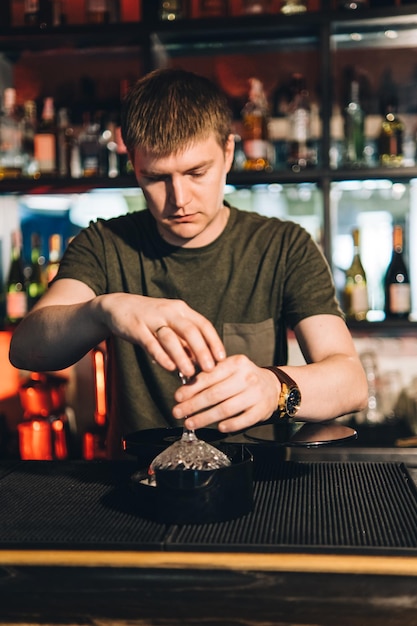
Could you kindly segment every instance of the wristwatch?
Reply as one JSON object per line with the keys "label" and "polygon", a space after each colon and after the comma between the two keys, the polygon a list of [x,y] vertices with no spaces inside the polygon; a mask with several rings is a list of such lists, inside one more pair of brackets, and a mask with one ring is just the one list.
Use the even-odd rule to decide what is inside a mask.
{"label": "wristwatch", "polygon": [[301,400],[301,393],[299,388],[294,380],[277,366],[268,366],[263,369],[268,369],[277,377],[281,384],[281,390],[278,402],[278,406],[276,412],[279,418],[289,417],[290,418],[294,418],[299,411]]}

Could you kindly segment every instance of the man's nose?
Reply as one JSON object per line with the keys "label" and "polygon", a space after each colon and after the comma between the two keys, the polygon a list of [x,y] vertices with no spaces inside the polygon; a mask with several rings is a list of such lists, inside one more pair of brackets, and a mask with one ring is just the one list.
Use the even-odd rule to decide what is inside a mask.
{"label": "man's nose", "polygon": [[176,206],[180,208],[186,206],[190,200],[190,195],[189,186],[185,177],[179,176],[174,176],[171,180],[171,189],[172,199]]}

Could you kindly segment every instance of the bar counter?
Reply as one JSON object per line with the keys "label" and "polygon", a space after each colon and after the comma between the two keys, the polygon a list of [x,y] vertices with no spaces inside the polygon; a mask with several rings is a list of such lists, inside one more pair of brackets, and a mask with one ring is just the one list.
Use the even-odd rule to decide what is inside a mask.
{"label": "bar counter", "polygon": [[92,462],[8,461],[0,462],[0,619],[2,624],[136,624],[141,626],[214,625],[236,626],[281,624],[334,626],[417,625],[417,450],[373,450],[347,447],[288,450],[283,460],[271,446],[258,446],[254,455],[254,511],[237,519],[209,524],[179,525],[157,523],[143,517],[128,484],[137,467],[137,460]]}

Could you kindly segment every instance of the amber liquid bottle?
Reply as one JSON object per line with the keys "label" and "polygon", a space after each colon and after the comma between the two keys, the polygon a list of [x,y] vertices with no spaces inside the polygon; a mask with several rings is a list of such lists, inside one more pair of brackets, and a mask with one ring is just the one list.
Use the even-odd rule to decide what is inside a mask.
{"label": "amber liquid bottle", "polygon": [[408,319],[411,309],[411,294],[409,274],[404,258],[403,249],[403,230],[401,226],[395,225],[393,232],[393,246],[392,257],[385,276],[385,310],[386,318]]}
{"label": "amber liquid bottle", "polygon": [[37,164],[39,174],[54,175],[57,173],[57,131],[55,117],[54,99],[50,97],[45,98],[40,122],[37,128],[34,138],[34,146],[35,160]]}
{"label": "amber liquid bottle", "polygon": [[343,304],[345,312],[347,318],[360,321],[365,320],[369,308],[366,275],[361,259],[360,252],[359,229],[355,228],[352,233],[354,249],[353,258],[351,265],[346,271],[344,292],[343,293]]}
{"label": "amber liquid bottle", "polygon": [[248,100],[243,109],[241,114],[243,123],[243,149],[245,156],[244,169],[258,171],[271,169],[268,152],[269,152],[269,142],[268,119],[269,115],[267,102],[262,83],[256,78],[249,78],[249,93]]}
{"label": "amber liquid bottle", "polygon": [[386,102],[378,143],[379,158],[382,166],[401,166],[403,161],[403,146],[404,124],[397,114],[397,103],[395,97]]}

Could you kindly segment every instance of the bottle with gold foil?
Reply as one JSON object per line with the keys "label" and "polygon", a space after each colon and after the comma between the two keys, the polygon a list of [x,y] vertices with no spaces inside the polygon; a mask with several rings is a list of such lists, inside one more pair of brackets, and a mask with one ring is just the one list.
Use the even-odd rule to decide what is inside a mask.
{"label": "bottle with gold foil", "polygon": [[244,169],[258,171],[271,169],[269,154],[270,149],[268,123],[269,119],[269,109],[262,82],[258,79],[253,77],[249,79],[249,93],[248,100],[242,110],[243,132],[243,149],[245,156]]}
{"label": "bottle with gold foil", "polygon": [[369,307],[366,274],[361,260],[360,251],[360,232],[358,228],[352,230],[353,246],[353,258],[350,267],[346,270],[345,279],[345,284],[343,294],[343,307],[347,318],[357,320],[365,320]]}

